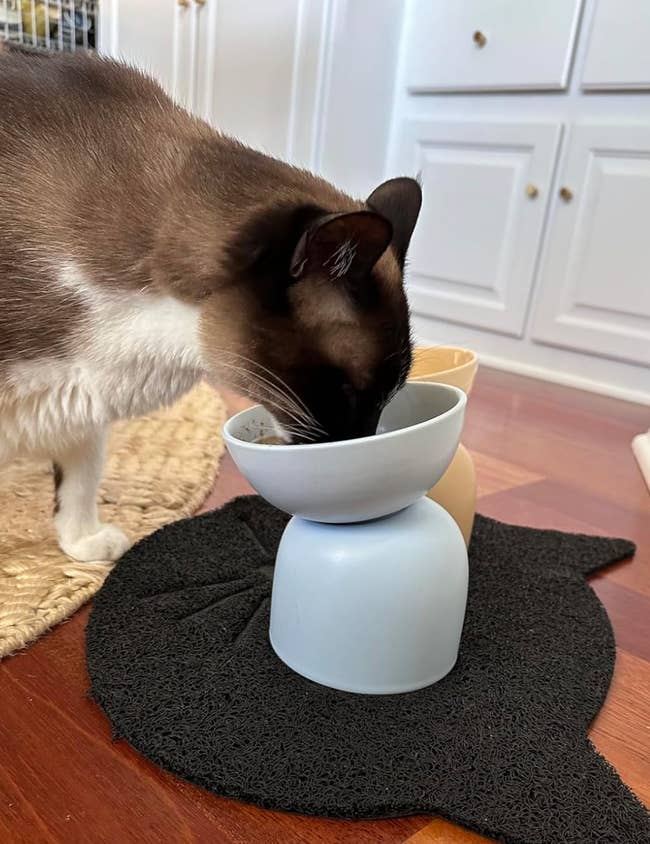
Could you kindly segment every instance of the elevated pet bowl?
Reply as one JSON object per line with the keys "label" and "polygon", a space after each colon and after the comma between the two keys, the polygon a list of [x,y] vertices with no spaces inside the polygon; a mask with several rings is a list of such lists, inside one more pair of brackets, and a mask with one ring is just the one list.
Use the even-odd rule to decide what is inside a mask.
{"label": "elevated pet bowl", "polygon": [[[471,456],[461,442],[448,469],[428,493],[429,497],[447,510],[454,518],[462,531],[466,544],[469,544],[475,516],[477,491],[475,467]],[[413,364],[409,377],[410,381],[448,384],[460,388],[469,396],[478,367],[478,359],[476,353],[465,348],[449,346],[417,347],[414,352]]]}
{"label": "elevated pet bowl", "polygon": [[408,383],[384,410],[376,436],[332,443],[297,445],[263,445],[253,441],[274,431],[272,416],[260,406],[249,409],[228,420],[224,429],[225,441],[238,467],[256,490],[272,504],[294,516],[287,526],[277,556],[272,593],[270,639],[278,657],[300,674],[330,687],[353,692],[381,694],[415,690],[440,679],[453,667],[457,656],[467,597],[467,553],[461,533],[452,516],[424,495],[444,473],[457,450],[467,397],[461,389],[441,384]]}
{"label": "elevated pet bowl", "polygon": [[424,383],[410,384],[401,390],[384,410],[379,423],[377,435],[339,442],[298,445],[265,445],[254,441],[276,432],[272,415],[261,406],[252,407],[231,418],[224,427],[224,436],[229,450],[240,471],[265,499],[283,511],[302,518],[326,523],[347,523],[373,519],[393,513],[415,502],[443,475],[455,453],[463,422],[466,396],[459,388]]}

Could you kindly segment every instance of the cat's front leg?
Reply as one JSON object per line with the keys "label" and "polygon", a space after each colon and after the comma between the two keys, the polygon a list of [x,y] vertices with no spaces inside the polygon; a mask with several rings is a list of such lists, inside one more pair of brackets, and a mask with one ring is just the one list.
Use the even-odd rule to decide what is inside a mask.
{"label": "cat's front leg", "polygon": [[97,505],[97,492],[103,468],[106,433],[104,428],[98,428],[84,438],[54,457],[55,499],[55,524],[61,549],[73,559],[84,562],[111,561],[118,559],[127,549],[130,543],[124,533],[117,526],[100,523]]}

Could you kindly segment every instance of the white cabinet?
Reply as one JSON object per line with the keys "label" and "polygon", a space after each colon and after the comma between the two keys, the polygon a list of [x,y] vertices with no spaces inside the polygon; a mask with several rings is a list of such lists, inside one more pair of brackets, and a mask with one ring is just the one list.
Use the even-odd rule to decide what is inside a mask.
{"label": "white cabinet", "polygon": [[404,6],[403,0],[223,0],[102,0],[100,7],[100,51],[133,63],[150,71],[179,102],[220,129],[267,153],[318,171],[354,193],[366,196],[382,177],[388,143],[395,75]]}
{"label": "white cabinet", "polygon": [[421,173],[424,204],[409,253],[409,294],[414,312],[515,335],[522,334],[553,166],[560,133],[558,125],[515,123],[460,123],[414,120],[405,122],[400,135],[397,156],[391,168],[394,172]]}
{"label": "white cabinet", "polygon": [[299,25],[299,0],[276,0],[263,4],[256,0],[205,0],[216,4],[215,18],[209,34],[208,60],[203,76],[204,86],[205,116],[226,133],[235,135],[244,142],[276,156],[284,156],[287,149],[294,89],[294,61]]}
{"label": "white cabinet", "polygon": [[588,36],[588,49],[582,79],[582,87],[586,90],[629,89],[650,88],[650,5],[647,0],[597,0],[591,30]]}
{"label": "white cabinet", "polygon": [[528,89],[560,89],[566,87],[581,4],[580,0],[519,0],[414,0],[411,6],[406,82],[411,92]]}
{"label": "white cabinet", "polygon": [[278,156],[286,155],[293,119],[302,116],[305,98],[299,89],[300,75],[309,75],[309,65],[318,61],[318,43],[313,43],[321,34],[321,12],[312,3],[309,9],[303,0],[276,0],[272,3],[260,3],[254,0],[138,0],[105,0],[101,5],[100,48],[102,52],[137,65],[153,75],[180,104],[227,132],[256,147]]}
{"label": "white cabinet", "polygon": [[635,400],[650,401],[650,0],[409,0],[402,42],[401,72],[397,79],[393,130],[386,176],[422,172],[423,208],[410,251],[407,278],[417,340],[426,344],[446,343],[471,346],[487,364]]}
{"label": "white cabinet", "polygon": [[196,104],[199,36],[201,28],[201,20],[208,14],[204,4],[191,0],[182,3],[177,0],[138,0],[137,6],[130,0],[105,0],[100,4],[99,45],[101,52],[123,60],[142,69],[159,80],[170,94],[181,104],[189,108],[194,108]]}
{"label": "white cabinet", "polygon": [[644,125],[577,125],[572,128],[566,155],[561,170],[561,184],[569,201],[557,197],[552,215],[547,248],[541,274],[533,327],[534,339],[600,355],[650,365],[650,239],[648,222],[650,218],[650,124]]}

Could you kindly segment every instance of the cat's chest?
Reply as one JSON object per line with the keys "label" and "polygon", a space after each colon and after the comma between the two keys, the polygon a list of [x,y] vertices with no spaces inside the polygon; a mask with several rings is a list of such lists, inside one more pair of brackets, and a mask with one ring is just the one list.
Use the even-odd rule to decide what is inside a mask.
{"label": "cat's chest", "polygon": [[133,297],[128,301],[113,304],[102,311],[103,318],[93,317],[80,333],[78,358],[96,378],[107,413],[114,419],[145,413],[163,404],[170,404],[202,375],[198,343],[198,309],[179,302],[169,297],[163,297],[152,302]]}
{"label": "cat's chest", "polygon": [[90,303],[82,321],[71,333],[67,355],[18,362],[11,367],[0,397],[0,419],[3,423],[4,447],[10,453],[50,451],[68,437],[118,419],[145,414],[163,405],[170,404],[198,380],[202,373],[198,344],[198,310],[167,297],[151,298],[127,296],[120,300]]}

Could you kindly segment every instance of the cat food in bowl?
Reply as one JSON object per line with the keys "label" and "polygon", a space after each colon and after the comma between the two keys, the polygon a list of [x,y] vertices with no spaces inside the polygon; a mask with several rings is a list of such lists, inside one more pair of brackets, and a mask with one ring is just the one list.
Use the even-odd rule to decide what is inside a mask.
{"label": "cat food in bowl", "polygon": [[278,436],[272,435],[265,435],[267,436],[262,436],[255,440],[255,444],[266,445],[290,445],[290,443],[284,439]]}
{"label": "cat food in bowl", "polygon": [[270,444],[258,440],[277,436],[277,428],[271,414],[261,406],[252,407],[229,419],[224,427],[224,438],[235,463],[254,488],[269,502],[285,512],[310,520],[331,523],[365,521],[387,515],[407,507],[427,492],[446,470],[457,448],[462,427],[466,400],[465,392],[453,386],[424,382],[408,382],[383,411],[376,435],[343,441],[309,444]]}

